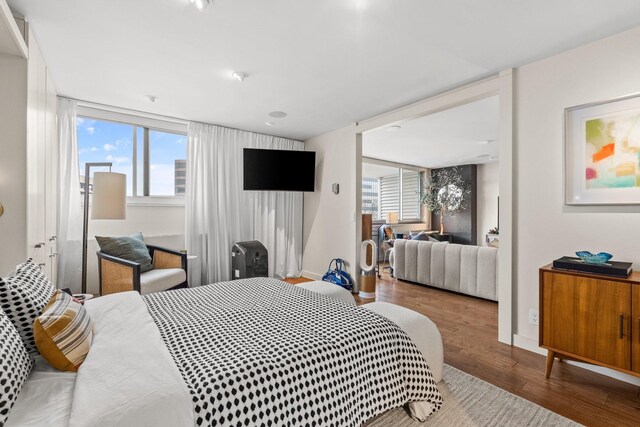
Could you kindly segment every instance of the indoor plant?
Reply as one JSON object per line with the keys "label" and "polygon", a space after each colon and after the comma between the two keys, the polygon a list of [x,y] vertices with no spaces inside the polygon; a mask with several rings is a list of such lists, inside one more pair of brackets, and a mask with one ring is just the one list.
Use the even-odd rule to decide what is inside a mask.
{"label": "indoor plant", "polygon": [[452,167],[432,171],[431,176],[427,177],[420,196],[420,202],[426,206],[427,210],[438,213],[440,217],[440,234],[444,234],[444,216],[447,215],[453,216],[458,210],[465,209],[471,190],[471,184],[463,178],[458,167]]}

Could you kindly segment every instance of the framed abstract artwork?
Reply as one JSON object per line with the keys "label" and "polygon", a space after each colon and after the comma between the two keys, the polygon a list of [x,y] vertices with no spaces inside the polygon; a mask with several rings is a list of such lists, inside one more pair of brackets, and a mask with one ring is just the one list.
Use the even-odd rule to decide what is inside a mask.
{"label": "framed abstract artwork", "polygon": [[640,94],[608,101],[582,105],[565,109],[565,203],[569,205],[617,205],[640,204]]}

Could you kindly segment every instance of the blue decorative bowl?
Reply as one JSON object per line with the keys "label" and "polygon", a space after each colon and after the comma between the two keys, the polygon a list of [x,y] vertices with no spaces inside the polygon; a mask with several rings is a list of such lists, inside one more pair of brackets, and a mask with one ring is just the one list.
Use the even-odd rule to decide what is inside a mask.
{"label": "blue decorative bowl", "polygon": [[588,251],[580,251],[575,253],[580,259],[586,263],[591,264],[604,264],[608,262],[614,255],[605,252],[601,252],[597,254],[593,254]]}

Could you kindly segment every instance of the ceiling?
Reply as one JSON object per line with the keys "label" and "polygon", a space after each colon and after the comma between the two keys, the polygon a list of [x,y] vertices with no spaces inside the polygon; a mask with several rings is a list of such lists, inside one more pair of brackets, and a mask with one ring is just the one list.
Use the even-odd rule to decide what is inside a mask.
{"label": "ceiling", "polygon": [[366,157],[429,168],[468,164],[479,164],[497,161],[498,157],[499,99],[494,96],[420,118],[406,121],[399,124],[400,128],[386,127],[367,132],[363,135],[362,154]]}
{"label": "ceiling", "polygon": [[[636,0],[535,0],[460,0],[447,2],[435,0],[217,0],[201,13],[186,0],[8,0],[14,11],[25,16],[31,23],[59,94],[109,105],[299,139],[305,139],[396,108],[484,76],[546,56],[640,25],[640,2]],[[275,109],[289,113],[287,118],[271,119],[267,114]],[[233,70],[249,74],[242,84],[230,77]],[[145,95],[158,96],[155,104],[146,99]]]}
{"label": "ceiling", "polygon": [[394,175],[398,175],[398,168],[382,165],[364,162],[362,164],[362,178],[377,178],[385,176]]}

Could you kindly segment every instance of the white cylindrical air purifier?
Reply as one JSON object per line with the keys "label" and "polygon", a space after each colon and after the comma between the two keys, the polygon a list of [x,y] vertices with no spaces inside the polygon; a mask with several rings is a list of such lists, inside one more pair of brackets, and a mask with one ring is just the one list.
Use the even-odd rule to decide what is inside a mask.
{"label": "white cylindrical air purifier", "polygon": [[375,298],[375,290],[376,282],[375,269],[377,254],[377,246],[373,240],[366,240],[361,243],[360,263],[361,273],[361,279],[359,295],[364,298]]}

